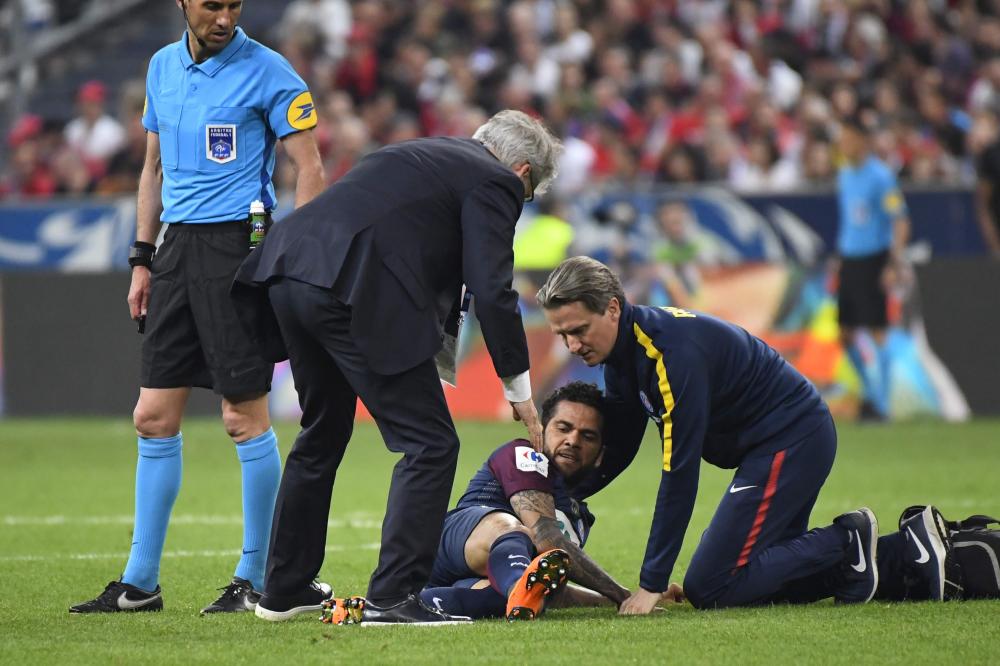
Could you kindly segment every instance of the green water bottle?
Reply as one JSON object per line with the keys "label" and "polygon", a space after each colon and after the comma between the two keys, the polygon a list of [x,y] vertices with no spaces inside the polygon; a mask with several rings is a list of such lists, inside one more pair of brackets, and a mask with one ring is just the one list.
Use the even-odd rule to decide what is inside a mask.
{"label": "green water bottle", "polygon": [[250,210],[250,241],[249,246],[251,251],[259,246],[263,241],[267,230],[266,223],[266,211],[262,201],[256,200],[251,203]]}

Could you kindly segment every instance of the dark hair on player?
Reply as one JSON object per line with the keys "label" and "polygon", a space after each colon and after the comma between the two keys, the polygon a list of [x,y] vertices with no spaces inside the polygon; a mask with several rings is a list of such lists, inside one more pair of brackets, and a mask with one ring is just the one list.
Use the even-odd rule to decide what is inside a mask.
{"label": "dark hair on player", "polygon": [[554,414],[559,403],[566,401],[583,404],[594,408],[601,416],[603,421],[605,405],[604,395],[595,384],[578,381],[574,381],[556,389],[546,397],[542,404],[541,415],[541,425],[545,428]]}

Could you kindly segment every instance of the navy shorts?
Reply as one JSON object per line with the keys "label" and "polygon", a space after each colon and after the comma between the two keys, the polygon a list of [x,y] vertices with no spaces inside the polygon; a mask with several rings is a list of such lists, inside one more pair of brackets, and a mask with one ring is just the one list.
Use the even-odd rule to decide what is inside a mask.
{"label": "navy shorts", "polygon": [[478,580],[483,577],[470,570],[465,558],[465,545],[476,526],[487,515],[501,510],[494,507],[481,506],[451,510],[446,516],[441,538],[428,585],[430,587],[448,587],[464,579],[474,578]]}

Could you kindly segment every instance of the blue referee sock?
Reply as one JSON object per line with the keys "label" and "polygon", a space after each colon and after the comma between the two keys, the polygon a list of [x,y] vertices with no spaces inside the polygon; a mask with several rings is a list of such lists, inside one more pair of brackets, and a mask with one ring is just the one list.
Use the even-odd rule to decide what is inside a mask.
{"label": "blue referee sock", "polygon": [[879,388],[877,395],[876,406],[882,415],[888,417],[890,409],[891,367],[891,354],[888,348],[887,342],[877,348],[877,361],[879,373]]}
{"label": "blue referee sock", "polygon": [[535,549],[533,543],[528,535],[522,532],[516,531],[502,535],[492,545],[489,554],[487,568],[490,582],[494,589],[506,598],[510,591],[520,578],[534,557]]}
{"label": "blue referee sock", "polygon": [[236,450],[241,464],[244,532],[242,555],[234,575],[249,581],[257,592],[263,591],[265,566],[275,502],[281,475],[281,463],[277,445],[277,438],[272,428],[249,440],[236,444]]}
{"label": "blue referee sock", "polygon": [[874,389],[870,374],[864,359],[857,344],[851,344],[845,350],[852,365],[858,374],[862,384],[862,398],[872,403],[877,409],[881,408],[878,402],[878,397],[877,393]]}
{"label": "blue referee sock", "polygon": [[128,562],[122,578],[123,582],[147,591],[153,591],[158,585],[159,569],[170,515],[181,484],[182,470],[182,433],[165,438],[138,438],[138,457],[135,488],[135,520],[132,543]]}
{"label": "blue referee sock", "polygon": [[420,596],[423,603],[430,608],[435,608],[451,615],[467,616],[476,619],[503,617],[506,612],[507,599],[491,587],[475,589],[452,587],[438,587],[422,589]]}

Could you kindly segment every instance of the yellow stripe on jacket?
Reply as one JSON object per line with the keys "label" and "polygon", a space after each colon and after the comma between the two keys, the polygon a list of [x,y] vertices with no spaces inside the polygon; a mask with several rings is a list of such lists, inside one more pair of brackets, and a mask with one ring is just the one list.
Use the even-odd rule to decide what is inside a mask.
{"label": "yellow stripe on jacket", "polygon": [[634,323],[634,332],[638,342],[645,350],[647,357],[655,361],[658,380],[658,386],[663,403],[665,412],[662,417],[663,435],[663,471],[671,471],[672,439],[672,421],[671,417],[675,404],[670,385],[668,380],[662,352],[655,347],[651,338],[639,327],[638,323]]}

